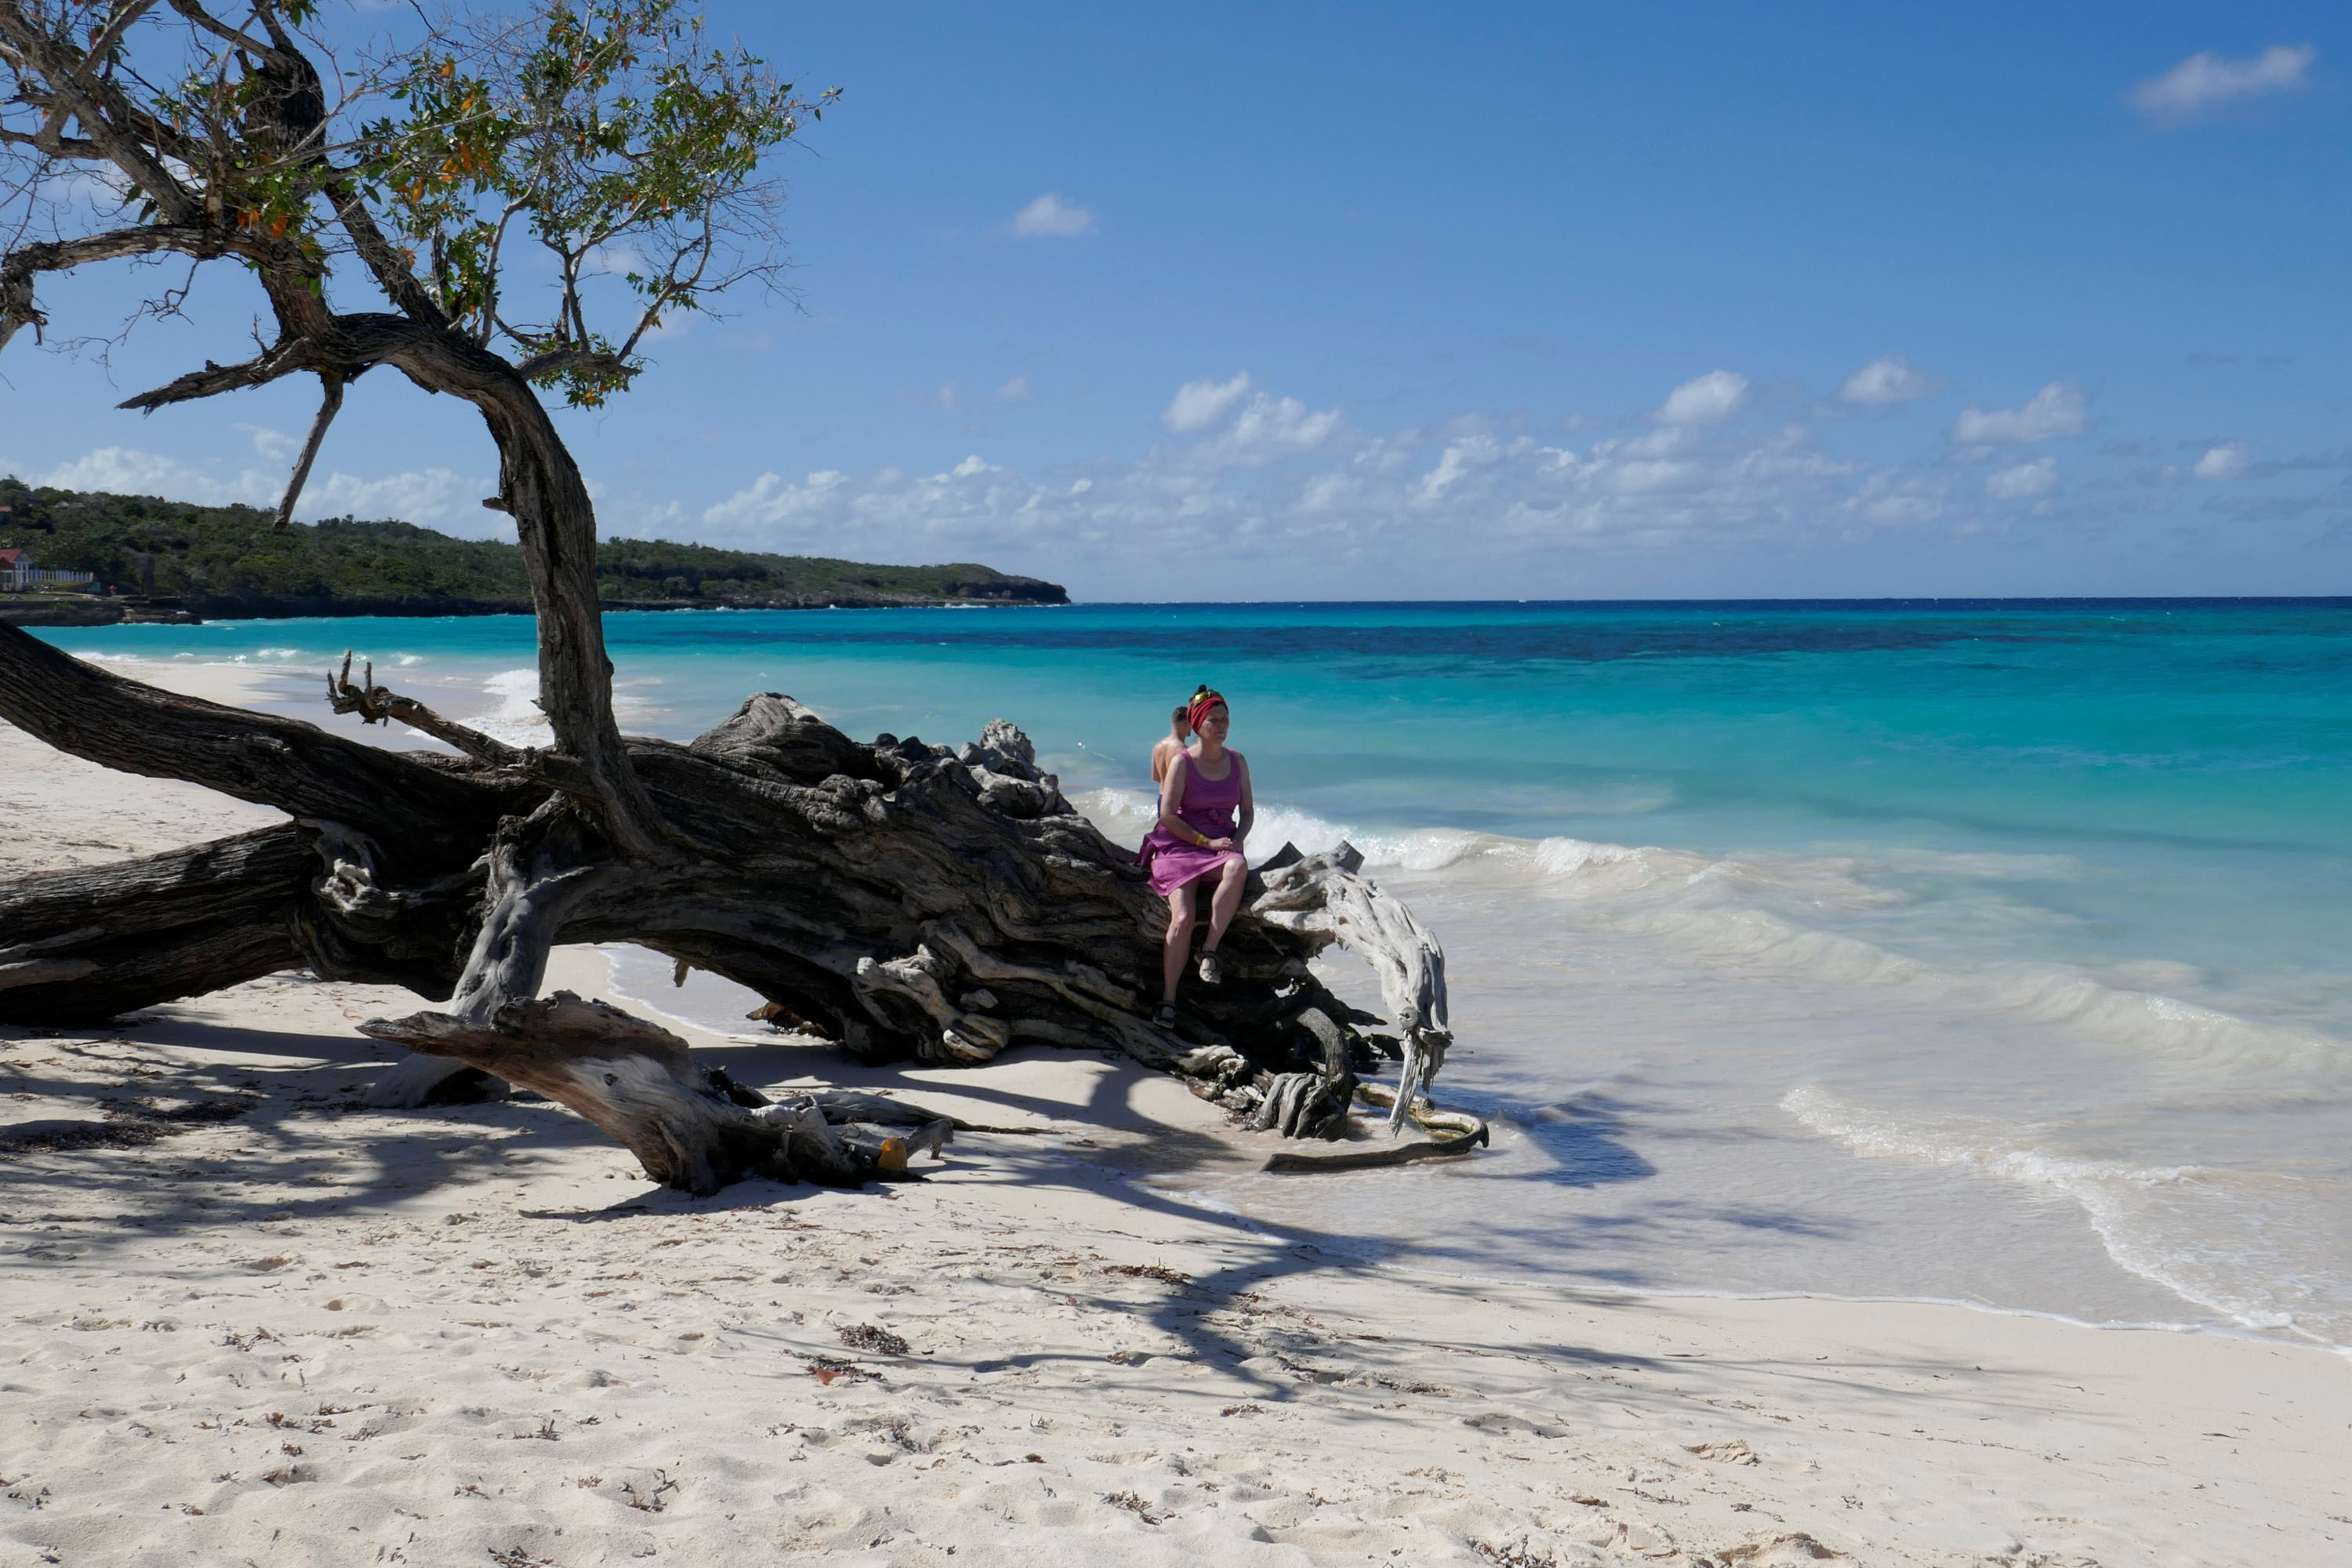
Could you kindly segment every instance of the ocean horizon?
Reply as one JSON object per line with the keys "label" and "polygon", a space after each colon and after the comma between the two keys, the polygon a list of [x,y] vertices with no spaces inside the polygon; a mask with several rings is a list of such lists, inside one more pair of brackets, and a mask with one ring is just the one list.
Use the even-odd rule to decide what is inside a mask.
{"label": "ocean horizon", "polygon": [[[1154,1177],[1168,1196],[1249,1217],[1311,1226],[1397,1266],[1590,1289],[1936,1300],[2104,1323],[2159,1323],[2340,1349],[2352,1344],[2352,822],[2340,808],[2352,743],[2352,597],[1241,602],[609,616],[623,727],[681,738],[719,721],[753,691],[784,690],[848,731],[961,742],[999,716],[1023,725],[1073,800],[1113,837],[1132,844],[1151,812],[1145,760],[1172,706],[1203,680],[1227,692],[1262,805],[1252,857],[1351,840],[1447,945],[1458,1044],[1436,1092],[1496,1121],[1496,1149],[1477,1161],[1316,1181]],[[85,658],[234,663],[269,672],[270,705],[328,724],[318,672],[352,647],[392,686],[508,740],[540,738],[529,616],[227,622],[42,632]],[[744,995],[702,975],[678,992],[651,954],[620,961],[619,982],[650,1005],[742,1035]]]}

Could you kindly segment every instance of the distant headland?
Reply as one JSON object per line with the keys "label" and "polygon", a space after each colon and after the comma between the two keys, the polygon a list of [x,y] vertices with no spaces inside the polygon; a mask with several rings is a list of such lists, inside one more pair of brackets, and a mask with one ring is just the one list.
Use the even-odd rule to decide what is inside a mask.
{"label": "distant headland", "polygon": [[[145,497],[32,487],[0,477],[0,623],[39,626],[88,626],[122,622],[306,616],[527,614],[532,610],[520,548],[511,542],[459,539],[409,523],[337,519],[276,531],[270,511],[247,505],[206,506]],[[1066,604],[1064,586],[971,563],[900,566],[739,551],[662,541],[614,539],[598,547],[599,594],[607,608],[618,610],[857,608]]]}

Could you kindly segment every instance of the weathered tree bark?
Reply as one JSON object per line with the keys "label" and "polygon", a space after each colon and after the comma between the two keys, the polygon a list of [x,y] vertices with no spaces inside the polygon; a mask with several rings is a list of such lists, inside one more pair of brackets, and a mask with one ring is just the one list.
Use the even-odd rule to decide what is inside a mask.
{"label": "weathered tree bark", "polygon": [[[785,696],[761,695],[689,745],[630,737],[622,751],[668,842],[654,859],[630,857],[604,830],[600,797],[565,754],[483,749],[487,761],[393,752],[341,740],[302,723],[170,697],[102,672],[0,627],[0,714],[71,749],[201,781],[273,805],[341,812],[124,868],[46,874],[0,890],[5,963],[39,968],[0,971],[0,1023],[86,1021],[302,963],[324,974],[397,982],[446,1006],[368,1029],[421,1053],[388,1078],[391,1098],[419,1103],[448,1072],[478,1068],[566,1102],[636,1152],[658,1178],[698,1188],[758,1173],[842,1179],[867,1169],[812,1154],[709,1089],[669,1035],[605,1008],[535,1001],[551,949],[562,942],[633,941],[746,985],[867,1062],[976,1063],[1018,1042],[1113,1049],[1181,1077],[1256,1124],[1297,1137],[1335,1137],[1388,1039],[1316,977],[1308,961],[1336,942],[1373,958],[1413,1084],[1434,1070],[1446,1042],[1442,952],[1409,913],[1360,875],[1354,852],[1279,857],[1225,942],[1224,984],[1192,988],[1175,1032],[1150,1024],[1165,911],[1131,860],[1070,806],[1018,729],[998,721],[958,753],[909,738],[857,743]],[[372,685],[336,687],[338,707],[407,715],[460,745],[470,734]],[[122,740],[127,715],[181,737],[179,745]],[[419,816],[415,795],[429,789],[441,816]]]}
{"label": "weathered tree bark", "polygon": [[306,963],[293,914],[316,863],[307,832],[289,825],[131,863],[37,874],[0,887],[0,1017],[13,1023],[48,1025],[95,1021],[181,996],[219,989]]}

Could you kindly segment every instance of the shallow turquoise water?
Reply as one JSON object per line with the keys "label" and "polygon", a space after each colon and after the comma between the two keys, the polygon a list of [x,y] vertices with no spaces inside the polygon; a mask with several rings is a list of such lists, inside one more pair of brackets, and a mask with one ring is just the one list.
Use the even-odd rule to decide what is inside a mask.
{"label": "shallow turquoise water", "polygon": [[[2170,1321],[2352,1342],[2352,602],[1085,606],[1034,610],[626,615],[608,621],[625,723],[685,735],[722,717],[749,690],[787,690],[852,731],[961,741],[993,716],[1014,718],[1108,830],[1139,832],[1144,758],[1171,706],[1204,679],[1226,691],[1266,810],[1255,849],[1351,836],[1447,939],[1462,1045],[1445,1089],[1507,1119],[1503,1153],[1472,1170],[1367,1176],[1339,1194],[1265,1182],[1186,1195],[1362,1242],[1401,1234],[1411,1261],[1658,1288],[1942,1297],[2110,1321]],[[77,653],[238,661],[288,670],[287,701],[304,705],[328,657],[355,645],[386,675],[494,728],[530,731],[530,624],[499,619],[244,623],[50,634]]]}

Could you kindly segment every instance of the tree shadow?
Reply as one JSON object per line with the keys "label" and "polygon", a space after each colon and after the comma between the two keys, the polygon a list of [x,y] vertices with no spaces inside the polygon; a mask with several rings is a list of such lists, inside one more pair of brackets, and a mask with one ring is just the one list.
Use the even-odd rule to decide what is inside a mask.
{"label": "tree shadow", "polygon": [[[1214,1267],[1185,1276],[1148,1268],[1119,1275],[1091,1248],[1101,1229],[1041,1230],[1039,1247],[1068,1258],[1074,1277],[1030,1287],[1131,1318],[1271,1405],[1336,1384],[1410,1393],[1427,1388],[1429,1350],[1471,1358],[1517,1357],[1570,1376],[1580,1368],[1628,1377],[1688,1371],[1685,1363],[1598,1346],[1568,1329],[1598,1286],[1643,1287],[1637,1271],[1601,1267],[1513,1287],[1552,1303],[1502,1342],[1476,1328],[1489,1282],[1436,1272],[1458,1260],[1403,1237],[1219,1213],[1151,1179],[1197,1172],[1244,1173],[1280,1141],[1152,1116],[1150,1096],[1183,1092],[1164,1077],[1108,1055],[1069,1073],[1072,1052],[1039,1047],[1007,1053],[993,1076],[864,1068],[831,1054],[741,1042],[697,1050],[698,1058],[772,1091],[814,1075],[836,1087],[889,1090],[919,1105],[935,1100],[968,1119],[1059,1123],[1034,1135],[966,1134],[944,1176],[967,1196],[991,1185],[1020,1190],[1048,1215],[1057,1190],[1108,1202],[1217,1242],[1186,1246],[1187,1255],[1223,1254]],[[382,1057],[371,1042],[326,1031],[266,1031],[175,1018],[150,1021],[85,1042],[41,1038],[0,1058],[15,1079],[47,1058],[76,1068],[44,1072],[43,1089],[100,1104],[152,1092],[246,1097],[247,1114],[186,1144],[175,1133],[140,1151],[92,1149],[15,1156],[10,1179],[25,1198],[47,1184],[111,1221],[38,1242],[69,1256],[127,1256],[157,1238],[310,1220],[347,1222],[452,1190],[483,1205],[514,1184],[509,1152],[616,1151],[589,1124],[551,1103],[510,1101],[396,1112],[367,1111],[352,1097]],[[1554,1164],[1531,1178],[1582,1187],[1642,1182],[1655,1171],[1626,1144],[1642,1114],[1630,1100],[1584,1095],[1520,1130]],[[634,1184],[614,1202],[511,1208],[531,1225],[648,1226],[675,1236],[678,1218],[807,1205],[822,1190],[757,1181],[703,1199]],[[1800,1370],[1762,1357],[1715,1364],[1887,1394],[1880,1379],[1952,1370],[1927,1358]],[[978,1345],[927,1359],[978,1373],[1099,1360],[1073,1351],[1019,1352]],[[1397,1291],[1462,1307],[1459,1332],[1441,1316],[1394,1340],[1375,1331],[1381,1298]],[[1704,1209],[1706,1219],[1778,1234],[1835,1235],[1833,1226],[1801,1214],[1723,1204]],[[1614,1245],[1677,1216],[1674,1205],[1640,1215],[1580,1215],[1568,1249]],[[1350,1285],[1328,1318],[1270,1298],[1271,1290],[1320,1279]],[[1365,1172],[1381,1180],[1448,1179],[1446,1170]],[[1333,1295],[1314,1287],[1282,1290],[1290,1302]],[[1050,1070],[1033,1084],[1021,1081],[1024,1057]],[[1357,1184],[1355,1173],[1278,1178]],[[1674,1313],[1673,1300],[1650,1298],[1644,1310]],[[1365,1410],[1339,1419],[1394,1419]],[[355,1122],[375,1134],[355,1144]]]}

